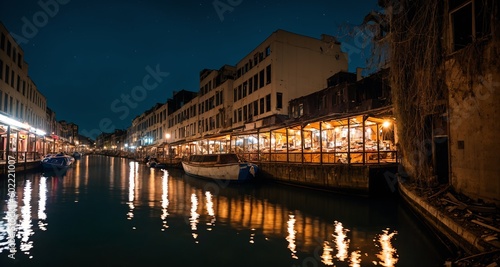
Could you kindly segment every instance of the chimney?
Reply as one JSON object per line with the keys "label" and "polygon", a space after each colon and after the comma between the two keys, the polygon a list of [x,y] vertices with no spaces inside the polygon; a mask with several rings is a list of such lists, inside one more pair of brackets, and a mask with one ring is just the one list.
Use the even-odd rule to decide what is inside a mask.
{"label": "chimney", "polygon": [[358,81],[362,79],[363,78],[362,75],[363,68],[359,67],[357,67],[356,70],[356,80]]}

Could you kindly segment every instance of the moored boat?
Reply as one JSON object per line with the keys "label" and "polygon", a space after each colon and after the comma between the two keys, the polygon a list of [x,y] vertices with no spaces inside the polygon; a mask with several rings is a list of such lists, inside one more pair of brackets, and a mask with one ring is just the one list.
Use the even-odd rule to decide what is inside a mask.
{"label": "moored boat", "polygon": [[66,169],[71,166],[74,161],[74,158],[70,156],[61,153],[59,154],[53,155],[49,155],[44,158],[41,162],[43,168],[46,169]]}
{"label": "moored boat", "polygon": [[80,152],[75,151],[74,153],[73,151],[72,157],[76,160],[80,159],[82,155]]}
{"label": "moored boat", "polygon": [[187,160],[182,160],[182,165],[185,172],[189,175],[218,180],[240,181],[248,181],[254,178],[258,171],[258,166],[252,163],[241,161],[236,154],[230,153],[226,154],[217,154],[195,155],[191,155]]}

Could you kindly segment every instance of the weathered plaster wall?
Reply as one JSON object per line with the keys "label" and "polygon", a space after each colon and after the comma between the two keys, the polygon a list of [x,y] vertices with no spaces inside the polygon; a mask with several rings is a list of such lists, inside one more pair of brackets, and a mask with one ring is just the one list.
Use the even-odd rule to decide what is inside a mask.
{"label": "weathered plaster wall", "polygon": [[[472,72],[467,75],[464,71],[463,62],[456,60],[448,60],[447,65],[447,75],[446,80],[449,91],[449,127],[451,179],[451,183],[456,190],[474,199],[481,199],[487,202],[500,204],[500,125],[499,121],[500,109],[500,71],[496,60],[489,60],[496,55],[491,46],[484,51],[484,62],[491,62],[483,65],[482,75],[477,75]],[[465,69],[470,68],[471,66],[465,66]],[[471,65],[476,62],[470,62]],[[480,57],[482,55],[474,55]]]}

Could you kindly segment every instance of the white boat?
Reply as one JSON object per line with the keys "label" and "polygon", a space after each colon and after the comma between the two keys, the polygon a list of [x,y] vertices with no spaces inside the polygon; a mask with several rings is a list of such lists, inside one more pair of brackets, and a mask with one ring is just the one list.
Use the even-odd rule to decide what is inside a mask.
{"label": "white boat", "polygon": [[238,182],[251,180],[255,177],[258,171],[258,166],[252,163],[240,161],[237,155],[229,153],[231,154],[217,154],[195,155],[191,155],[188,160],[182,161],[182,165],[185,172],[189,175],[219,180],[239,181]]}
{"label": "white boat", "polygon": [[43,168],[46,169],[65,169],[71,166],[74,161],[74,158],[70,156],[60,153],[62,154],[50,154],[45,157],[41,162]]}

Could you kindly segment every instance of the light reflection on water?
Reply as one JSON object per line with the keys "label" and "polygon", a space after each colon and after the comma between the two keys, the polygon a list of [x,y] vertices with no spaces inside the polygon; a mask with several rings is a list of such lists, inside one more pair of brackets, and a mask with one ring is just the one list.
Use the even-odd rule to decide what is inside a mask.
{"label": "light reflection on water", "polygon": [[195,193],[192,193],[191,196],[191,211],[190,215],[191,215],[189,220],[190,222],[192,233],[192,235],[196,243],[200,242],[197,239],[198,235],[197,230],[198,218],[201,216],[197,213],[198,205],[198,199]]}
{"label": "light reflection on water", "polygon": [[40,178],[39,191],[38,214],[38,220],[39,218],[38,225],[40,229],[40,230],[45,231],[47,230],[47,223],[45,222],[47,218],[47,215],[45,211],[46,210],[47,192],[47,177],[42,177]]}
{"label": "light reflection on water", "polygon": [[378,241],[380,244],[381,251],[376,256],[380,259],[379,264],[385,267],[390,267],[395,266],[398,261],[398,258],[397,251],[394,247],[392,243],[392,239],[397,233],[398,232],[393,232],[389,234],[390,229],[385,229],[387,230],[383,230],[383,233],[379,235]]}
{"label": "light reflection on water", "polygon": [[296,253],[295,234],[296,232],[294,228],[295,226],[295,222],[294,215],[289,215],[289,218],[287,222],[287,228],[288,234],[286,238],[286,239],[288,242],[288,248],[291,252],[291,257],[294,259],[298,259],[297,255],[296,257]]}
{"label": "light reflection on water", "polygon": [[[98,245],[99,235],[107,235],[104,243],[122,254],[108,253],[110,264],[119,258],[128,259],[131,253],[127,247],[133,247],[138,259],[137,264],[156,260],[160,262],[170,255],[169,260],[179,260],[178,251],[189,251],[194,254],[178,262],[202,263],[206,266],[244,266],[240,258],[245,257],[249,265],[256,266],[397,266],[404,266],[405,257],[411,260],[409,253],[402,255],[401,250],[415,253],[414,244],[420,244],[415,238],[422,238],[422,232],[413,233],[413,225],[399,225],[378,214],[389,208],[372,206],[370,201],[358,200],[350,202],[344,198],[269,184],[255,185],[225,185],[189,177],[176,170],[161,171],[147,168],[139,163],[115,158],[113,164],[88,167],[98,159],[86,157],[80,164],[81,171],[70,172],[64,177],[43,177],[34,173],[17,186],[20,198],[3,198],[8,205],[1,205],[3,218],[0,222],[0,266],[12,253],[19,259],[22,252],[34,257],[33,262],[40,258],[45,259],[44,263],[59,263],[39,251],[52,249],[47,245],[52,235],[65,235],[64,227],[74,227],[79,240],[88,240],[88,244]],[[228,253],[225,264],[216,265],[217,255],[222,250]],[[79,250],[73,253],[91,253],[93,247],[82,247],[74,241]],[[72,210],[72,225],[57,223],[66,220],[66,212]],[[110,172],[98,173],[106,166],[113,166],[116,177],[111,177]],[[423,240],[421,251],[428,254],[436,249],[427,245]],[[401,240],[411,240],[412,244],[396,242],[396,236]],[[66,244],[62,249],[71,250],[71,244]],[[31,216],[31,211],[38,211],[36,218]],[[92,264],[90,257],[89,261],[75,264]],[[73,177],[78,173],[86,177]],[[51,216],[47,217],[47,210],[51,210]],[[2,192],[6,192],[6,187],[1,187]],[[103,213],[94,213],[101,208]],[[78,199],[78,205],[71,199]]]}
{"label": "light reflection on water", "polygon": [[160,217],[162,221],[162,231],[169,227],[167,223],[168,211],[169,200],[168,199],[168,171],[164,170],[163,172],[162,181],[162,200],[161,205],[162,209],[162,213]]}
{"label": "light reflection on water", "polygon": [[27,180],[25,183],[23,195],[23,205],[21,208],[21,220],[19,226],[19,230],[17,236],[20,240],[20,250],[24,252],[25,254],[29,254],[30,249],[33,247],[33,241],[30,241],[30,237],[33,233],[31,217],[31,196],[32,190],[31,185],[31,181]]}

